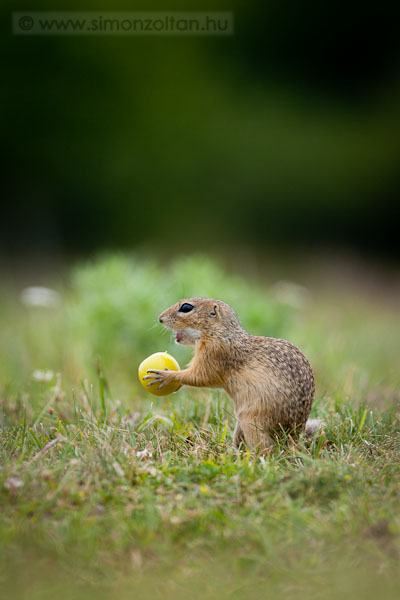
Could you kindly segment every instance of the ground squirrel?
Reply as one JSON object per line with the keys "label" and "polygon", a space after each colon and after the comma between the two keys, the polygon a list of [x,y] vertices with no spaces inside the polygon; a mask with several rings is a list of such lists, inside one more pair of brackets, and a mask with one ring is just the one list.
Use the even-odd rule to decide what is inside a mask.
{"label": "ground squirrel", "polygon": [[175,338],[177,343],[195,345],[195,354],[187,369],[176,371],[149,370],[146,377],[153,380],[147,385],[157,385],[161,388],[168,383],[177,382],[183,385],[224,389],[233,400],[237,422],[233,437],[234,443],[239,447],[244,441],[249,448],[265,450],[274,446],[274,439],[284,432],[297,434],[304,430],[312,405],[315,387],[312,368],[304,354],[292,343],[281,339],[251,335],[243,329],[235,312],[228,304],[219,300],[203,298],[192,298],[182,300],[166,310],[159,317],[159,322],[176,333]]}

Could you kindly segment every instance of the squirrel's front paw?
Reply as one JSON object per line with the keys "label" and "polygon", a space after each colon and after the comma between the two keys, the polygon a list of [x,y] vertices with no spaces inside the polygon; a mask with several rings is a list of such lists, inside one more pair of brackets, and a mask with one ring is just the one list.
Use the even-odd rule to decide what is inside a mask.
{"label": "squirrel's front paw", "polygon": [[173,371],[165,370],[156,370],[152,369],[147,371],[147,373],[152,375],[147,375],[143,377],[143,380],[152,379],[146,386],[150,386],[159,384],[158,387],[159,390],[169,383],[173,382]]}

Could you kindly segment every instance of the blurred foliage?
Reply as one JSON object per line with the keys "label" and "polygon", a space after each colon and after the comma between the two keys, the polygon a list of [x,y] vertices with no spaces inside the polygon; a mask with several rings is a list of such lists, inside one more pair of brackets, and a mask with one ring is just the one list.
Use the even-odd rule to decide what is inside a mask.
{"label": "blurred foliage", "polygon": [[[1,46],[8,60],[3,65],[4,92],[1,121],[4,150],[3,165],[6,175],[0,245],[8,254],[30,254],[32,250],[58,254],[79,252],[105,246],[135,246],[144,241],[171,247],[189,243],[192,249],[223,241],[254,244],[343,244],[397,253],[399,135],[399,69],[398,6],[384,1],[378,9],[346,2],[294,4],[283,0],[202,2],[202,10],[233,10],[235,17],[235,35],[231,37],[38,36],[3,36]],[[174,2],[118,3],[118,10],[199,10],[198,2],[187,0]],[[114,7],[91,0],[83,6],[80,1],[69,2],[68,10],[109,10]],[[43,1],[25,4],[25,9],[54,10],[54,3]],[[6,18],[16,6],[11,1],[2,4],[1,12]]]}
{"label": "blurred foliage", "polygon": [[[41,389],[31,376],[38,369],[59,372],[68,383],[75,386],[83,379],[92,379],[98,369],[103,370],[113,393],[120,397],[139,398],[146,396],[137,379],[137,367],[146,356],[157,351],[169,351],[183,367],[194,351],[190,347],[175,345],[173,334],[158,324],[157,317],[166,308],[184,297],[199,296],[217,297],[231,304],[237,312],[244,327],[252,334],[287,338],[298,345],[309,357],[314,367],[318,384],[318,396],[352,393],[354,398],[363,399],[378,387],[383,400],[400,384],[398,363],[399,349],[398,335],[399,319],[395,310],[377,309],[369,300],[354,292],[345,294],[337,290],[311,291],[290,281],[266,285],[261,279],[240,276],[218,263],[200,255],[178,258],[167,264],[134,256],[110,254],[96,260],[78,264],[64,286],[59,286],[59,302],[50,306],[34,306],[26,302],[27,291],[19,299],[17,293],[4,285],[0,298],[0,381],[11,390],[17,391],[25,381],[34,395]],[[198,393],[187,390],[189,395]]]}
{"label": "blurred foliage", "polygon": [[[73,277],[72,284],[76,297],[72,318],[78,330],[88,332],[92,350],[110,359],[114,356],[138,356],[163,344],[170,347],[170,335],[158,324],[157,317],[166,308],[182,298],[198,296],[220,298],[233,305],[251,330],[278,336],[290,314],[290,308],[279,303],[262,290],[255,288],[249,296],[249,284],[239,277],[227,274],[214,262],[199,256],[175,260],[171,267],[160,267],[156,263],[133,261],[123,257],[111,257],[96,264],[78,268]],[[161,333],[168,335],[161,339]]]}
{"label": "blurred foliage", "polygon": [[285,331],[294,313],[293,309],[275,298],[260,286],[254,285],[234,274],[229,274],[218,264],[199,255],[176,260],[168,266],[146,260],[118,255],[110,255],[94,262],[79,265],[73,270],[68,288],[61,292],[59,305],[54,307],[22,306],[16,308],[14,297],[4,290],[0,320],[1,324],[0,345],[4,348],[5,359],[0,366],[0,373],[5,379],[21,382],[21,378],[30,377],[35,369],[51,369],[58,371],[75,383],[90,372],[99,360],[118,388],[137,384],[137,367],[146,355],[159,350],[167,350],[176,355],[180,362],[188,361],[191,351],[188,347],[176,346],[172,335],[159,324],[157,318],[161,311],[184,297],[197,296],[217,297],[232,304],[238,312],[243,322],[253,333],[279,336]]}

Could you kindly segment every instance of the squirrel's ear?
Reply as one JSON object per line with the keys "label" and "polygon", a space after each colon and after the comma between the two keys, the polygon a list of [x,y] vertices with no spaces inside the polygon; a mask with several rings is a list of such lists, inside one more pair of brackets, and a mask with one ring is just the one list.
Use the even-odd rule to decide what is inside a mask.
{"label": "squirrel's ear", "polygon": [[212,318],[216,318],[218,314],[218,309],[217,305],[214,305],[213,309],[209,314],[210,317]]}

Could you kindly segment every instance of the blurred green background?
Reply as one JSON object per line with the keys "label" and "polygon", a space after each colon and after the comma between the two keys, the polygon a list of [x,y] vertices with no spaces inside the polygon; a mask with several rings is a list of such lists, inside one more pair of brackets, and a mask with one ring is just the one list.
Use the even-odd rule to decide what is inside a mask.
{"label": "blurred green background", "polygon": [[[0,9],[3,18],[1,115],[3,184],[0,238],[0,587],[9,598],[270,598],[289,594],[311,598],[399,598],[398,559],[400,555],[399,412],[400,366],[399,334],[400,52],[398,29],[400,5],[275,0],[103,2],[96,0],[68,2],[69,11],[233,11],[235,27],[233,36],[20,36],[11,33],[11,11],[57,10],[52,1],[24,1],[23,5],[4,0]],[[325,432],[308,445],[279,448],[269,460],[235,452],[232,446],[232,402],[223,392],[185,388],[166,399],[154,399],[138,384],[137,366],[149,353],[167,349],[185,366],[193,350],[178,346],[157,321],[157,314],[183,296],[215,296],[232,304],[249,333],[287,338],[305,351],[315,370],[317,389],[312,414],[325,422]]]}
{"label": "blurred green background", "polygon": [[[399,211],[400,101],[398,6],[385,1],[378,6],[344,2],[231,1],[203,2],[120,2],[116,5],[93,1],[68,3],[68,10],[224,10],[234,11],[235,35],[216,37],[114,36],[15,36],[8,29],[2,38],[3,69],[2,123],[4,186],[0,241],[4,261],[36,256],[63,258],[107,248],[134,248],[142,244],[178,252],[221,245],[246,246],[259,252],[266,248],[316,249],[337,247],[398,258],[397,232]],[[23,2],[25,10],[55,10],[54,2]],[[15,2],[3,2],[1,14],[8,22],[11,10],[22,10]]]}

